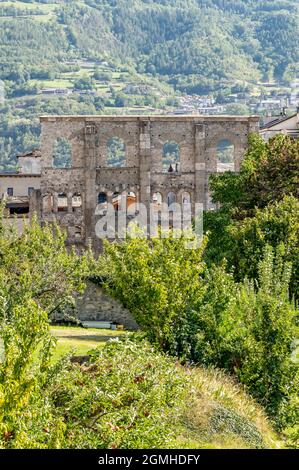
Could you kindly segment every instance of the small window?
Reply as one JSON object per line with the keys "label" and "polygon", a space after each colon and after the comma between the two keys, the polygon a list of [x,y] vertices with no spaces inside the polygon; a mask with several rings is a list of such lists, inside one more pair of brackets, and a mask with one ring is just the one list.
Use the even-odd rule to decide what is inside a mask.
{"label": "small window", "polygon": [[171,193],[168,193],[167,199],[168,207],[175,203],[176,201],[176,197],[174,193],[173,192],[169,192]]}
{"label": "small window", "polygon": [[13,196],[14,192],[14,189],[10,187],[8,188],[7,189],[7,195],[9,196]]}
{"label": "small window", "polygon": [[32,196],[31,195],[34,191],[34,187],[28,187],[28,196]]}
{"label": "small window", "polygon": [[121,201],[121,196],[118,192],[114,192],[116,193],[113,193],[112,199],[112,203],[115,211],[118,211],[120,209]]}
{"label": "small window", "polygon": [[61,212],[67,212],[68,208],[68,202],[67,195],[64,193],[60,193],[59,195],[58,193],[57,205],[58,211]]}
{"label": "small window", "polygon": [[107,202],[107,197],[106,193],[102,192],[101,191],[98,195],[98,204],[106,204]]}
{"label": "small window", "polygon": [[137,197],[135,193],[133,192],[129,192],[127,195],[127,211],[128,215],[132,215],[136,214],[137,208]]}
{"label": "small window", "polygon": [[104,192],[100,192],[98,195],[97,200],[98,204],[96,213],[101,216],[106,215],[108,207],[108,201],[107,194]]}
{"label": "small window", "polygon": [[162,194],[159,192],[155,193],[154,193],[152,197],[152,201],[154,210],[158,211],[161,210],[162,202],[163,201]]}
{"label": "small window", "polygon": [[189,193],[188,192],[184,192],[182,195],[182,203],[183,205],[190,204],[191,202],[191,198]]}
{"label": "small window", "polygon": [[74,212],[82,207],[82,197],[80,193],[74,193],[72,197],[72,208]]}

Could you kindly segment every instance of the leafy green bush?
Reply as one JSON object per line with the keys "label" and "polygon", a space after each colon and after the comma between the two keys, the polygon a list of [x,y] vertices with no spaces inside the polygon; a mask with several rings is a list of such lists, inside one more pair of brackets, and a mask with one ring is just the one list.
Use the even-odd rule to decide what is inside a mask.
{"label": "leafy green bush", "polygon": [[9,448],[43,448],[59,446],[63,425],[62,421],[56,418],[54,411],[51,407],[46,395],[42,391],[45,384],[49,367],[49,362],[56,340],[50,335],[47,313],[43,310],[31,299],[22,299],[22,304],[11,308],[3,287],[3,280],[1,276],[0,285],[0,339],[3,344],[3,352],[0,362],[0,447]]}
{"label": "leafy green bush", "polygon": [[87,272],[87,257],[78,257],[74,252],[70,254],[64,244],[65,236],[58,228],[40,227],[36,220],[32,221],[21,236],[4,224],[0,215],[0,253],[1,257],[0,274],[0,340],[2,348],[0,362],[0,447],[23,447],[27,448],[59,446],[63,425],[60,418],[56,419],[55,412],[51,407],[47,396],[43,391],[50,368],[50,361],[55,342],[49,330],[49,318],[52,312],[68,303],[71,298],[84,287],[84,278]]}
{"label": "leafy green bush", "polygon": [[169,430],[170,424],[182,410],[187,378],[171,358],[156,352],[142,337],[139,341],[129,338],[121,340],[112,340],[104,348],[93,351],[91,363],[85,366],[71,365],[58,380],[53,382],[49,390],[53,405],[66,425],[64,447],[71,448],[153,448],[167,446],[168,440],[174,436]]}
{"label": "leafy green bush", "polygon": [[99,274],[105,274],[107,279],[105,285],[108,291],[128,308],[141,328],[146,331],[151,341],[158,343],[161,348],[181,358],[191,358],[194,345],[193,322],[194,314],[205,289],[200,276],[203,271],[202,255],[204,248],[204,244],[199,248],[189,249],[187,245],[193,242],[189,237],[171,238],[154,238],[150,241],[145,239],[128,237],[123,243],[105,244],[105,252],[99,263]]}
{"label": "leafy green bush", "polygon": [[225,272],[224,267],[215,267],[205,272],[201,260],[202,250],[187,250],[182,240],[162,239],[152,240],[129,239],[122,244],[106,245],[104,261],[109,268],[110,291],[129,308],[142,328],[146,331],[151,341],[157,342],[164,351],[179,356],[180,359],[223,368],[236,375],[241,382],[247,386],[251,394],[261,402],[272,416],[276,416],[281,405],[284,401],[288,402],[291,395],[289,384],[294,380],[297,370],[291,359],[295,336],[295,319],[298,312],[289,299],[289,285],[291,273],[291,265],[283,261],[284,246],[279,247],[275,258],[272,247],[265,248],[263,257],[258,266],[258,279],[254,282],[245,279],[242,283],[235,283],[232,275]]}
{"label": "leafy green bush", "polygon": [[239,380],[247,386],[252,396],[259,400],[270,414],[276,417],[282,403],[289,401],[295,390],[291,385],[295,379],[298,370],[291,358],[296,335],[295,328],[295,321],[298,316],[298,312],[289,300],[289,285],[291,270],[290,265],[284,263],[279,251],[275,259],[272,248],[267,247],[264,253],[264,258],[259,264],[259,274],[256,283],[246,280],[239,284],[235,283],[232,276],[219,267],[210,270],[206,277],[207,289],[198,313],[197,334],[197,346],[193,360],[208,365],[213,365],[227,370],[231,373],[236,374]]}
{"label": "leafy green bush", "polygon": [[246,276],[254,280],[258,274],[258,264],[262,259],[264,247],[268,244],[276,248],[282,241],[285,245],[284,259],[292,263],[293,269],[290,288],[291,294],[299,298],[298,286],[299,276],[299,224],[298,180],[299,172],[299,152],[298,141],[285,136],[279,135],[265,143],[259,136],[251,135],[250,144],[239,174],[229,172],[213,175],[210,180],[213,201],[222,204],[218,211],[210,211],[204,214],[204,231],[208,233],[209,239],[205,255],[205,260],[209,265],[221,263],[225,258],[228,270],[233,269],[235,280],[242,281]]}

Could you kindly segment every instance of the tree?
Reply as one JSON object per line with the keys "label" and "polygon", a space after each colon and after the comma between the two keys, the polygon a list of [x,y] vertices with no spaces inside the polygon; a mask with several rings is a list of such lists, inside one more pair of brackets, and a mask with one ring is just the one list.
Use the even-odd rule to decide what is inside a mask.
{"label": "tree", "polygon": [[90,91],[94,90],[95,86],[95,83],[93,79],[87,76],[81,78],[79,78],[75,80],[74,85],[74,90],[77,91]]}
{"label": "tree", "polygon": [[38,304],[50,317],[58,308],[62,309],[71,302],[76,292],[82,292],[85,286],[85,281],[93,259],[91,253],[79,257],[74,250],[68,251],[65,245],[66,234],[57,226],[47,225],[41,228],[36,218],[32,219],[29,225],[25,226],[23,234],[19,236],[15,230],[7,227],[0,213],[0,232],[1,272],[6,280],[6,294],[10,307],[18,306],[22,298],[30,298]]}
{"label": "tree", "polygon": [[291,264],[283,261],[284,248],[282,244],[276,251],[276,255],[270,246],[265,247],[262,258],[258,265],[258,271],[257,278],[253,281],[244,280],[240,283],[235,283],[232,276],[220,267],[214,267],[208,271],[206,279],[207,285],[206,292],[198,312],[199,318],[197,338],[198,342],[194,360],[204,364],[223,368],[237,376],[239,380],[247,386],[252,396],[256,398],[276,420],[281,427],[283,420],[276,418],[281,406],[287,407],[287,402],[292,406],[298,378],[298,369],[291,356],[294,349],[294,341],[296,337],[295,321],[298,316],[298,311],[289,299],[289,285],[291,273]]}
{"label": "tree", "polygon": [[256,278],[258,270],[258,264],[262,257],[263,251],[267,243],[276,248],[282,241],[285,245],[284,260],[292,262],[291,295],[299,296],[298,289],[298,217],[299,211],[298,200],[299,150],[299,142],[284,136],[278,136],[266,143],[259,136],[251,136],[249,149],[241,166],[241,170],[239,174],[228,172],[211,176],[210,182],[213,201],[221,204],[218,211],[204,213],[204,230],[210,235],[205,255],[205,259],[208,264],[219,263],[226,258],[228,270],[234,269],[235,280],[242,280],[246,276],[252,279]]}
{"label": "tree", "polygon": [[177,418],[184,405],[184,399],[186,392],[186,376],[174,360],[158,352],[142,337],[130,338],[108,342],[105,347],[93,351],[90,363],[82,368],[69,364],[63,374],[49,386],[49,393],[58,415],[66,425],[63,448],[96,448],[101,449],[114,448],[164,448],[173,436],[169,431],[170,423]]}
{"label": "tree", "polygon": [[62,438],[64,425],[61,419],[56,417],[55,412],[50,406],[48,397],[43,391],[51,370],[50,362],[55,342],[49,330],[50,315],[59,308],[62,309],[74,299],[75,294],[81,292],[84,286],[84,281],[89,269],[88,261],[93,262],[90,255],[79,257],[73,252],[69,252],[65,246],[65,236],[58,227],[40,227],[34,218],[24,230],[23,235],[19,236],[14,229],[9,229],[0,217],[0,251],[1,255],[0,276],[0,339],[2,347],[0,362],[0,444],[5,447],[23,447],[27,448],[59,446]]}
{"label": "tree", "polygon": [[213,202],[217,202],[226,206],[226,208],[234,207],[234,212],[238,218],[240,215],[240,211],[244,211],[245,215],[257,207],[262,208],[272,202],[281,200],[288,195],[292,195],[298,198],[299,194],[298,179],[299,175],[299,141],[283,135],[278,135],[266,142],[258,135],[252,134],[249,139],[249,147],[247,152],[241,165],[241,169],[238,175],[231,173],[216,174],[211,176],[210,180]]}
{"label": "tree", "polygon": [[192,249],[185,245],[191,241],[187,237],[154,238],[150,241],[139,237],[135,238],[128,237],[123,243],[105,243],[104,255],[99,261],[98,273],[102,276],[107,276],[104,284],[110,293],[119,300],[130,310],[138,324],[147,334],[150,339],[155,342],[163,349],[183,358],[189,358],[193,347],[192,339],[193,333],[192,316],[203,292],[203,286],[200,279],[204,266],[201,259],[204,247]]}

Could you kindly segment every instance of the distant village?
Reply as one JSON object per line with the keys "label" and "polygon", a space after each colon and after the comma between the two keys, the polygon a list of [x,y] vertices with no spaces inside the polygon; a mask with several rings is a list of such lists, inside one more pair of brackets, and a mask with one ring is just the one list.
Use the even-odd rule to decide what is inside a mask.
{"label": "distant village", "polygon": [[[216,94],[212,94],[205,96],[195,94],[191,95],[187,94],[175,94],[175,105],[167,106],[166,109],[159,109],[159,104],[155,107],[144,106],[140,105],[136,106],[131,106],[131,112],[158,112],[164,114],[186,115],[193,114],[212,115],[227,114],[228,109],[233,105],[242,105],[247,108],[246,114],[258,114],[265,117],[277,114],[278,111],[286,115],[289,109],[289,114],[297,110],[299,103],[299,79],[292,82],[290,87],[286,87],[277,83],[258,83],[256,93],[248,91],[233,93],[224,96],[223,103]],[[167,99],[167,94],[162,92],[156,86],[135,82],[132,83],[128,82],[121,91],[124,95],[131,96],[144,96],[153,95],[162,99]],[[55,96],[68,96],[73,94],[86,95],[96,95],[101,96],[106,99],[109,98],[110,92],[100,93],[96,90],[77,90],[73,88],[47,87],[43,87],[38,93],[46,97]]]}

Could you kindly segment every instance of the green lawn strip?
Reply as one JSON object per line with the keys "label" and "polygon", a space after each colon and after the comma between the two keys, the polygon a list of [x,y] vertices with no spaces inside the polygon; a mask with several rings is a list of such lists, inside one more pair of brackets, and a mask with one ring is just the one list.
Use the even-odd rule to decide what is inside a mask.
{"label": "green lawn strip", "polygon": [[53,359],[55,363],[61,356],[74,350],[74,355],[86,355],[91,350],[95,348],[104,346],[107,341],[125,334],[123,331],[118,331],[92,328],[68,327],[56,326],[58,327],[51,327],[51,333],[58,339]]}

